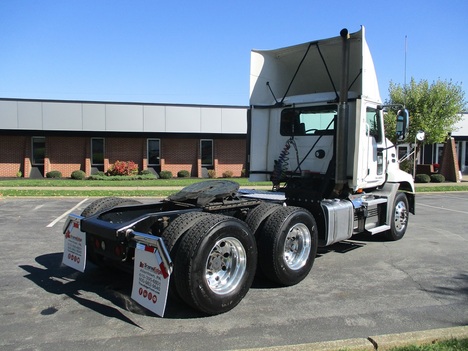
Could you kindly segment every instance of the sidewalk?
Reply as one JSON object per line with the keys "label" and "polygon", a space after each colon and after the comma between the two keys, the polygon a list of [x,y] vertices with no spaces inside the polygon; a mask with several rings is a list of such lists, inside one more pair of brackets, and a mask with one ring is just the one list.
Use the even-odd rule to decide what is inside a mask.
{"label": "sidewalk", "polygon": [[[42,190],[73,191],[100,191],[104,190],[115,191],[165,191],[163,190],[172,191],[177,191],[182,189],[182,186],[110,186],[68,187],[53,186],[37,187],[33,186],[29,187],[10,187],[0,186],[0,190]],[[458,187],[461,186],[468,186],[468,175],[463,175],[462,180],[458,182],[430,183],[415,183],[415,188],[427,187],[434,188],[444,186]],[[240,189],[270,190],[272,187],[270,185],[266,186],[257,186],[253,185],[251,186],[245,185],[240,187]]]}

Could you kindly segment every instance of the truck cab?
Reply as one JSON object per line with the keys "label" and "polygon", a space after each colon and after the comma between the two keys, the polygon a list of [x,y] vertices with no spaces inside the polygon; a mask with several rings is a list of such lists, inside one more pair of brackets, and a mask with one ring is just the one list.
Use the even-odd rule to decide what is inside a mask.
{"label": "truck cab", "polygon": [[[274,50],[253,50],[251,54],[249,133],[250,151],[250,181],[272,180],[273,190],[285,192],[286,204],[307,207],[319,220],[321,244],[326,245],[348,238],[355,233],[366,231],[373,233],[388,232],[394,223],[395,211],[395,198],[399,192],[403,192],[405,199],[405,227],[408,212],[414,213],[414,184],[411,175],[399,169],[395,146],[385,137],[384,112],[379,91],[377,78],[371,54],[365,38],[365,27],[361,28],[358,32],[352,33],[342,29],[340,36]],[[335,221],[342,221],[339,232],[331,232],[330,216]]]}

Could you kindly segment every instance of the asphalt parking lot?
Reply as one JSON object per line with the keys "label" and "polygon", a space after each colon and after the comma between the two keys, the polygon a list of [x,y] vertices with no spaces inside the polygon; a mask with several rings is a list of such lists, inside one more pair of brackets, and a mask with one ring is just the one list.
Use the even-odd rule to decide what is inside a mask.
{"label": "asphalt parking lot", "polygon": [[204,317],[179,302],[170,300],[165,317],[161,318],[144,309],[130,299],[132,277],[121,273],[89,266],[85,273],[76,272],[61,264],[63,245],[62,227],[68,210],[80,213],[93,199],[75,198],[0,198],[0,218],[2,243],[0,247],[0,344],[1,350],[126,350],[130,349],[185,350],[226,350],[287,345],[361,337],[468,325],[468,193],[420,194],[417,198],[417,216],[410,216],[410,225],[405,237],[399,242],[386,242],[377,237],[361,237],[320,250],[310,275],[296,287],[277,288],[258,277],[244,300],[233,310],[220,316]]}

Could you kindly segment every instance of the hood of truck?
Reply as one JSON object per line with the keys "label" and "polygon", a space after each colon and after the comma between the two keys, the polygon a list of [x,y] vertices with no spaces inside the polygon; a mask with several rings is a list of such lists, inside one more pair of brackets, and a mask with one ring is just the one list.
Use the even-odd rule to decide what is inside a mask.
{"label": "hood of truck", "polygon": [[[257,106],[266,106],[273,105],[277,102],[285,102],[289,97],[302,95],[319,94],[338,100],[342,67],[342,38],[338,36],[332,38],[309,42],[297,45],[274,50],[251,50],[250,96],[250,105]],[[348,81],[349,81],[349,98],[360,97],[377,102],[381,101],[373,60],[365,38],[365,28],[361,27],[360,31],[350,34],[350,60]]]}

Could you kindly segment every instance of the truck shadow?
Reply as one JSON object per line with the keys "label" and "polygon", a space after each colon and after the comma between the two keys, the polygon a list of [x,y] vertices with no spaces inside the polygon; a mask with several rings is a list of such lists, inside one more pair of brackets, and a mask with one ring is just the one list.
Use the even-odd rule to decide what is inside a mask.
{"label": "truck shadow", "polygon": [[[89,264],[84,274],[62,264],[63,253],[59,252],[38,256],[35,260],[41,267],[34,265],[19,265],[26,273],[25,277],[46,291],[52,294],[65,296],[75,301],[79,304],[104,316],[116,319],[142,329],[137,323],[124,314],[121,310],[128,311],[135,315],[158,317],[157,315],[141,306],[131,298],[132,285],[133,281],[132,275],[117,269],[100,267]],[[164,318],[179,319],[204,318],[205,315],[192,309],[174,294],[169,293]],[[370,236],[360,236],[357,241],[345,241],[318,249],[316,260],[331,252],[344,254],[351,251],[364,247],[367,241],[378,241],[383,240]],[[276,289],[280,287],[267,279],[259,272],[255,277],[252,289]],[[52,306],[45,309],[40,313],[47,315],[56,313],[59,307]],[[94,294],[109,302],[109,304],[98,302]]]}
{"label": "truck shadow", "polygon": [[[86,273],[81,273],[62,264],[63,253],[51,253],[36,257],[36,262],[43,267],[28,265],[19,265],[27,273],[24,277],[28,279],[44,290],[52,294],[66,296],[86,308],[94,311],[106,317],[113,318],[142,329],[142,327],[123,313],[121,309],[125,310],[137,315],[157,317],[157,315],[141,306],[131,298],[132,275],[116,269],[97,267],[90,264],[87,268]],[[165,314],[165,318],[199,318],[204,316],[189,308],[182,302],[171,296],[168,300]],[[40,312],[44,315],[50,315],[56,313],[60,307],[51,306]],[[110,304],[98,302],[94,294],[109,302]]]}

